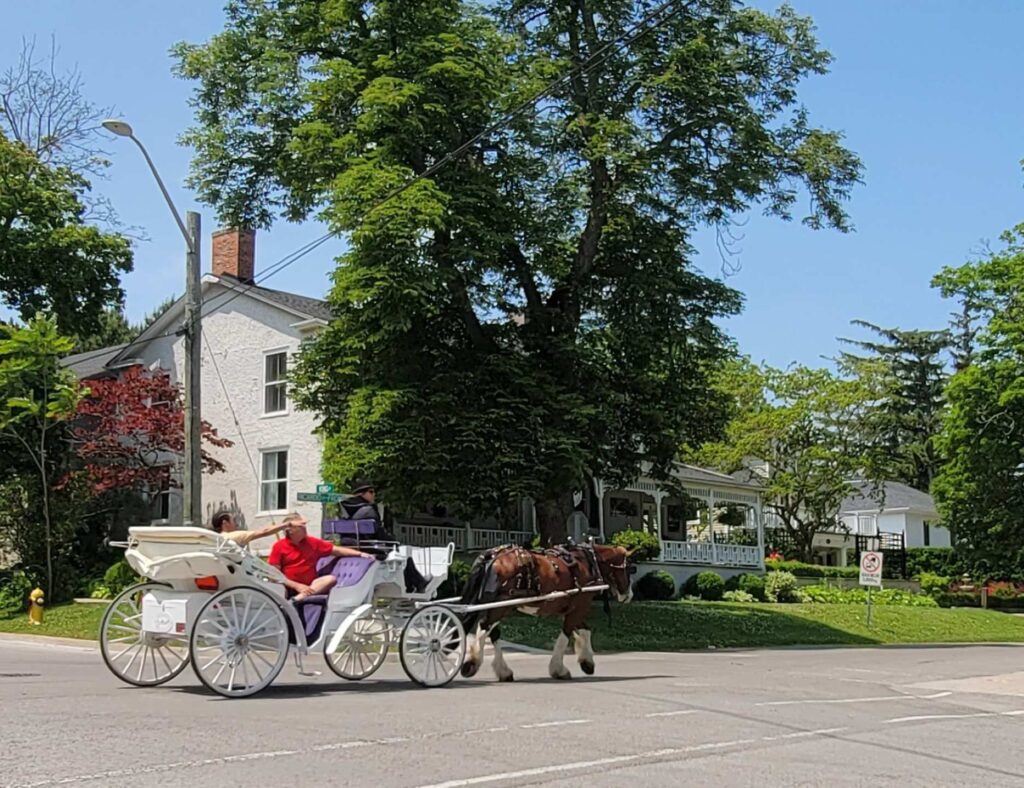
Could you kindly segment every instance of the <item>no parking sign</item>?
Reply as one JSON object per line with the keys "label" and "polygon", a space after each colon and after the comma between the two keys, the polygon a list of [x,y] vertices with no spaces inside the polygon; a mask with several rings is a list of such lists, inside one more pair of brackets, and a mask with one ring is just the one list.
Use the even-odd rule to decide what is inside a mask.
{"label": "no parking sign", "polygon": [[861,554],[860,563],[860,571],[859,582],[861,586],[881,588],[882,584],[882,568],[883,556],[881,552],[865,552]]}

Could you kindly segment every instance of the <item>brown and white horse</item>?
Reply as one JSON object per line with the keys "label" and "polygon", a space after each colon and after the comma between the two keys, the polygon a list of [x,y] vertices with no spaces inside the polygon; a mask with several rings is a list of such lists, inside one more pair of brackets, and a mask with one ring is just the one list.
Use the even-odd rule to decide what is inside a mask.
{"label": "brown and white horse", "polygon": [[[586,585],[607,584],[610,592],[621,602],[628,603],[632,599],[630,553],[626,548],[604,545],[573,546],[535,550],[514,546],[495,548],[478,556],[471,569],[461,603],[471,605],[544,596],[556,592],[571,592]],[[494,648],[493,668],[500,681],[513,681],[513,672],[504,660],[500,644],[500,622],[516,610],[540,617],[562,617],[562,630],[555,645],[549,665],[549,674],[556,679],[568,679],[572,676],[563,661],[571,637],[582,672],[592,676],[595,669],[590,630],[585,625],[597,592],[579,592],[546,601],[491,609],[468,614],[464,621],[469,638],[468,652],[461,671],[464,677],[475,676],[482,664],[485,639],[489,636]]]}

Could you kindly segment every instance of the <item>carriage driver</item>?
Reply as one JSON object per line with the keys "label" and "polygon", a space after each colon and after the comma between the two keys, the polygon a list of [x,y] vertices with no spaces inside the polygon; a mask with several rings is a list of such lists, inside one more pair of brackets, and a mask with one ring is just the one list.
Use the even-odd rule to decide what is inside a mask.
{"label": "carriage driver", "polygon": [[[372,520],[376,531],[375,538],[387,541],[394,541],[385,529],[376,501],[376,487],[371,481],[361,480],[353,484],[352,495],[340,502],[341,509],[349,520]],[[428,585],[426,580],[416,567],[412,558],[408,558],[404,571],[404,577],[407,592],[423,593]]]}
{"label": "carriage driver", "polygon": [[283,525],[285,536],[274,543],[268,558],[268,563],[279,568],[285,576],[285,585],[295,593],[294,601],[300,602],[310,596],[327,593],[337,582],[337,578],[331,574],[317,577],[317,561],[324,556],[354,556],[368,558],[372,556],[355,549],[338,546],[307,534],[307,520],[297,513],[286,515]]}

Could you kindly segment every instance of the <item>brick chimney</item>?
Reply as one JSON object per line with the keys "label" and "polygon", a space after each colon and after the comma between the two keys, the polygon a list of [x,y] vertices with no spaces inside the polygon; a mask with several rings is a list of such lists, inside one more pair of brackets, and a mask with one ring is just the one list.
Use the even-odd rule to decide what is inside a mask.
{"label": "brick chimney", "polygon": [[214,232],[212,238],[212,273],[216,276],[232,276],[248,284],[253,283],[255,254],[255,230],[250,229],[228,228]]}

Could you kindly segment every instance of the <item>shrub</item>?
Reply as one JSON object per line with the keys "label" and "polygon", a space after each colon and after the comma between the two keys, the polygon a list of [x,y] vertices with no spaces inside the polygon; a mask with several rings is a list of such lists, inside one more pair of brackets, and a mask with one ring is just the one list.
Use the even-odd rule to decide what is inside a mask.
{"label": "shrub", "polygon": [[937,595],[936,600],[939,606],[944,608],[955,607],[980,607],[981,603],[980,594],[972,592],[960,591],[949,591]]}
{"label": "shrub", "polygon": [[769,560],[765,562],[766,570],[786,572],[798,577],[859,577],[859,568],[855,566],[842,567],[826,566],[795,561],[773,561]]}
{"label": "shrub", "polygon": [[766,599],[771,602],[788,603],[801,601],[801,595],[797,587],[797,579],[792,573],[784,571],[772,571],[767,574],[765,582],[765,591]]}
{"label": "shrub", "polygon": [[951,578],[929,572],[922,572],[917,577],[918,581],[923,592],[934,598],[940,594],[948,591],[951,583]]}
{"label": "shrub", "polygon": [[751,603],[757,600],[752,595],[746,592],[739,590],[732,591],[727,591],[723,596],[723,600],[728,602]]}
{"label": "shrub", "polygon": [[112,596],[116,596],[128,588],[141,582],[141,580],[130,566],[125,560],[121,560],[112,565],[106,572],[103,579],[103,585],[108,589]]}
{"label": "shrub", "polygon": [[688,577],[680,589],[680,597],[692,597],[696,598],[699,597],[699,590],[697,584],[697,574],[693,574]]}
{"label": "shrub", "polygon": [[471,569],[471,564],[464,560],[456,558],[452,562],[449,568],[447,578],[439,585],[437,593],[437,598],[442,599],[460,596],[464,588]]}
{"label": "shrub", "polygon": [[705,571],[699,573],[696,577],[696,584],[698,595],[703,599],[707,601],[718,601],[722,599],[725,589],[725,583],[722,577],[714,571]]}
{"label": "shrub", "polygon": [[15,569],[6,576],[0,586],[0,610],[23,610],[28,608],[28,596],[36,585],[30,575],[21,569]]}
{"label": "shrub", "polygon": [[[867,604],[867,590],[860,588],[842,590],[824,586],[805,586],[799,590],[806,601],[823,604]],[[887,589],[874,592],[872,596],[872,604],[891,606],[936,607],[938,602],[924,594],[915,594],[899,589]]]}
{"label": "shrub", "polygon": [[675,581],[669,573],[660,570],[656,570],[647,573],[637,580],[634,587],[635,593],[638,600],[660,601],[671,600],[675,594]]}
{"label": "shrub", "polygon": [[752,596],[757,601],[765,601],[765,580],[764,576],[749,574],[739,576],[738,590],[746,593]]}
{"label": "shrub", "polygon": [[625,547],[631,550],[635,548],[635,551],[631,557],[633,561],[641,562],[656,560],[660,555],[661,546],[656,535],[645,531],[628,529],[612,535],[611,545]]}
{"label": "shrub", "polygon": [[907,576],[913,577],[926,572],[944,576],[958,576],[963,574],[967,571],[965,566],[952,548],[940,548],[923,547],[919,548],[907,548],[906,553]]}

